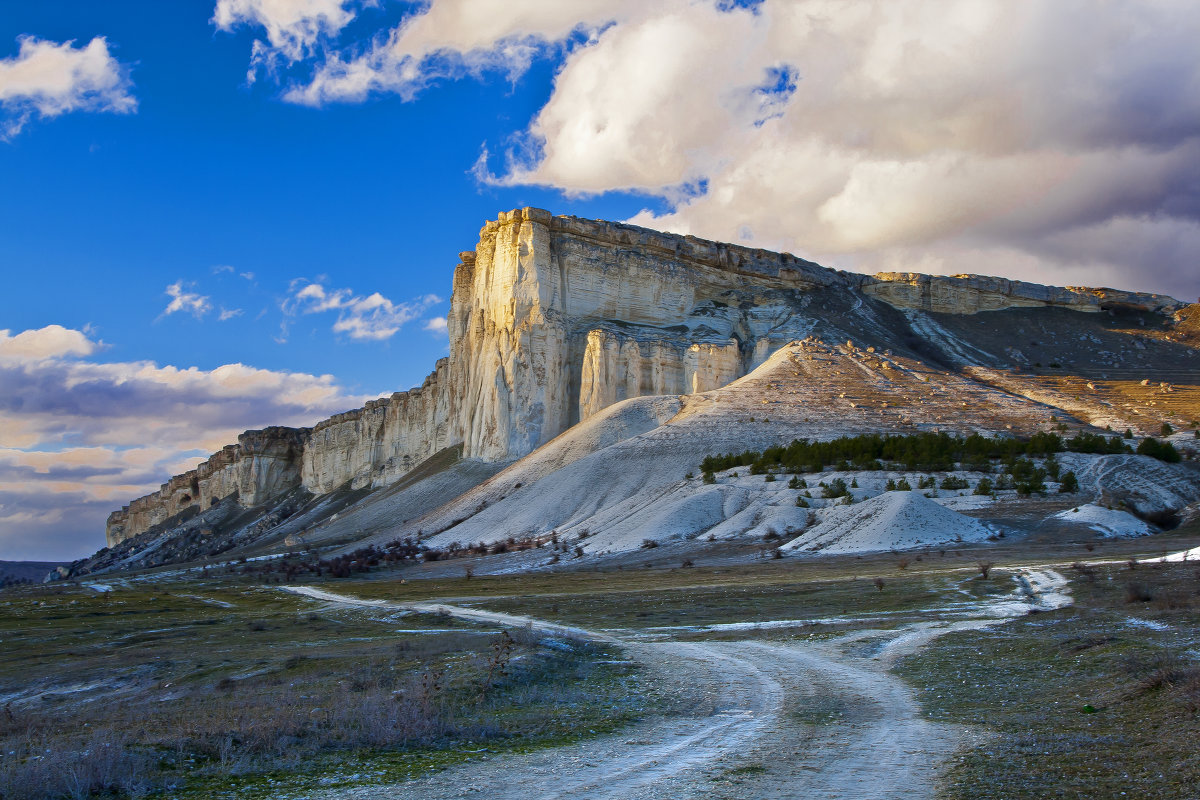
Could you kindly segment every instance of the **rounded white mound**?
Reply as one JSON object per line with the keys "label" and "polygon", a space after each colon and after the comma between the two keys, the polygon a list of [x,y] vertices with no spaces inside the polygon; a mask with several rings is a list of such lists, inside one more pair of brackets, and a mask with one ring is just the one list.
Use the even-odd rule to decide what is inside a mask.
{"label": "rounded white mound", "polygon": [[1108,537],[1137,537],[1151,534],[1156,530],[1148,523],[1125,511],[1107,508],[1096,504],[1087,504],[1055,514],[1051,518],[1086,526]]}
{"label": "rounded white mound", "polygon": [[850,506],[836,506],[823,511],[820,522],[783,546],[783,550],[816,551],[827,553],[849,553],[900,550],[955,543],[984,541],[992,534],[991,530],[976,520],[942,506],[917,491],[892,491]]}

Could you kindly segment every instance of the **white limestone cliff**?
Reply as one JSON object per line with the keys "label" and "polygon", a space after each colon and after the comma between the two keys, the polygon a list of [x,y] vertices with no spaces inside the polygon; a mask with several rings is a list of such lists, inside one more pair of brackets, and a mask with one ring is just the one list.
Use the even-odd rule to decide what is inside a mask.
{"label": "white limestone cliff", "polygon": [[1058,288],[978,276],[939,277],[897,272],[870,276],[833,271],[794,256],[525,208],[503,213],[483,226],[476,249],[459,255],[448,318],[450,353],[418,389],[397,393],[318,423],[312,430],[276,428],[247,433],[196,470],[171,479],[157,492],[139,499],[109,517],[107,536],[110,546],[188,509],[236,494],[242,506],[260,505],[297,486],[322,495],[345,485],[356,488],[391,484],[439,450],[462,444],[463,457],[501,463],[517,459],[615,403],[639,396],[697,394],[717,389],[752,371],[786,343],[808,336],[833,307],[862,309],[861,325],[882,337],[888,324],[879,317],[888,307],[960,314],[1024,307],[1057,306],[1090,312],[1116,306],[1172,314],[1183,306],[1170,298],[1100,289]]}

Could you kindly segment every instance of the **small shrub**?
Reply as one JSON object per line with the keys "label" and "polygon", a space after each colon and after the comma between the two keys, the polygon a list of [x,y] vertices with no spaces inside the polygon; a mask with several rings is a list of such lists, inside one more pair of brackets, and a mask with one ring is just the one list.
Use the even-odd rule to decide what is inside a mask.
{"label": "small shrub", "polygon": [[985,477],[980,479],[973,492],[976,495],[991,495],[994,490],[993,482],[988,478]]}
{"label": "small shrub", "polygon": [[849,492],[848,488],[844,480],[840,478],[835,478],[830,484],[824,487],[822,491],[822,497],[829,499],[848,496]]}
{"label": "small shrub", "polygon": [[1174,429],[1169,423],[1164,421],[1161,425],[1160,431],[1160,435],[1164,437],[1170,436],[1174,433]]}
{"label": "small shrub", "polygon": [[1073,471],[1067,471],[1061,475],[1059,489],[1059,493],[1075,493],[1079,491],[1079,486],[1077,477]]}
{"label": "small shrub", "polygon": [[1169,463],[1178,463],[1181,459],[1180,455],[1171,442],[1165,441],[1160,441],[1152,437],[1148,437],[1140,442],[1136,450],[1137,454],[1144,455]]}
{"label": "small shrub", "polygon": [[1146,584],[1138,582],[1132,582],[1126,585],[1126,603],[1145,602],[1151,602],[1154,598],[1152,589]]}
{"label": "small shrub", "polygon": [[977,562],[977,567],[983,580],[988,579],[990,571],[993,565],[991,561],[981,560]]}
{"label": "small shrub", "polygon": [[1071,567],[1089,582],[1094,583],[1097,578],[1096,570],[1088,564],[1081,562],[1075,562]]}
{"label": "small shrub", "polygon": [[775,475],[772,473],[767,473],[764,478],[764,482],[774,482],[777,480]]}
{"label": "small shrub", "polygon": [[651,549],[656,548],[660,545],[656,540],[647,538],[642,541],[641,546],[644,549]]}
{"label": "small shrub", "polygon": [[878,591],[882,592],[885,586],[885,582],[883,578],[879,577],[875,577],[872,584],[876,587]]}

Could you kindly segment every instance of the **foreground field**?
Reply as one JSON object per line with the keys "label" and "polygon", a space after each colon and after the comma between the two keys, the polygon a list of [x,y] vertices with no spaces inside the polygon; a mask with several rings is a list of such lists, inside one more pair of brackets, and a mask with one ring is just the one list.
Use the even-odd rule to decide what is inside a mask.
{"label": "foreground field", "polygon": [[457,761],[483,749],[510,749],[563,744],[584,733],[609,731],[636,717],[649,704],[632,678],[632,666],[605,645],[498,632],[435,616],[411,619],[395,613],[350,613],[267,588],[187,583],[60,588],[4,595],[0,609],[0,798],[166,795],[170,797],[274,797],[283,792],[402,777]]}
{"label": "foreground field", "polygon": [[1083,543],[1034,540],[944,551],[817,559],[755,558],[720,548],[684,568],[660,547],[642,565],[619,564],[604,571],[468,577],[464,569],[416,581],[420,567],[378,571],[361,579],[264,586],[259,576],[142,576],[104,584],[26,588],[0,594],[1,795],[8,797],[148,794],[167,797],[457,797],[471,789],[501,798],[551,797],[566,787],[580,797],[1121,797],[1185,797],[1200,778],[1196,622],[1200,564],[1131,562],[1200,544],[1200,531],[1186,528],[1150,539]]}

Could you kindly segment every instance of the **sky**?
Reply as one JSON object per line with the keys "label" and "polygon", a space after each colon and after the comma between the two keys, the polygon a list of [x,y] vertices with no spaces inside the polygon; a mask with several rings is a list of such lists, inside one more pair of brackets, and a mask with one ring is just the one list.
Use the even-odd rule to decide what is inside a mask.
{"label": "sky", "polygon": [[444,319],[457,252],[474,248],[481,225],[502,210],[531,206],[786,251],[844,270],[989,274],[1061,285],[1102,285],[1196,299],[1200,286],[1200,9],[1192,0],[662,0],[171,0],[0,0],[0,559],[73,559],[100,548],[106,515],[256,426],[306,424],[420,382],[448,348]]}

